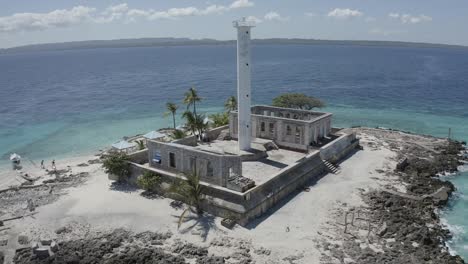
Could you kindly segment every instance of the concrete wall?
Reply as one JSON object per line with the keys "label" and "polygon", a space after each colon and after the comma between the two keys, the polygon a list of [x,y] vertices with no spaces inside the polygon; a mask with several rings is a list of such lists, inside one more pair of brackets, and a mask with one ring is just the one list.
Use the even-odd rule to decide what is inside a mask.
{"label": "concrete wall", "polygon": [[356,137],[356,133],[346,134],[341,136],[328,144],[324,146],[320,149],[320,154],[322,159],[335,163],[344,157],[343,155],[349,153],[349,150],[354,149],[359,143]]}
{"label": "concrete wall", "polygon": [[[331,115],[324,114],[324,116],[317,117],[312,121],[308,121],[282,118],[274,116],[256,115],[251,115],[252,123],[252,137],[269,139],[273,140],[278,146],[289,149],[303,151],[307,151],[310,144],[318,141],[319,138],[322,138],[330,134],[331,130]],[[237,113],[232,112],[230,116],[230,127],[231,137],[238,138],[237,129]],[[271,128],[272,125],[273,131]]]}
{"label": "concrete wall", "polygon": [[287,196],[294,192],[299,188],[300,189],[309,181],[321,176],[326,171],[325,166],[321,160],[319,154],[315,153],[304,158],[304,162],[298,163],[287,168],[279,175],[273,178],[267,182],[250,190],[250,200],[246,202],[248,211],[239,221],[240,224],[245,225],[250,221],[262,215],[275,205],[282,201]]}
{"label": "concrete wall", "polygon": [[148,149],[144,149],[144,150],[139,151],[129,154],[128,156],[131,161],[136,163],[143,164],[148,162]]}
{"label": "concrete wall", "polygon": [[211,141],[216,140],[223,130],[225,130],[229,129],[229,125],[225,125],[225,126],[218,127],[205,132],[209,140]]}
{"label": "concrete wall", "polygon": [[[323,147],[320,151],[308,155],[299,162],[284,169],[278,175],[261,185],[248,190],[244,193],[235,192],[219,186],[209,184],[214,183],[202,178],[204,189],[205,199],[203,200],[202,207],[205,211],[218,216],[232,218],[237,220],[239,224],[245,225],[250,221],[264,214],[270,209],[288,196],[300,189],[308,182],[322,176],[325,171],[325,167],[322,161],[324,158],[333,162],[346,156],[353,151],[355,147],[359,142],[354,134],[342,136],[331,143]],[[156,169],[152,169],[158,172],[167,186],[177,178],[176,173],[161,171]],[[132,162],[132,176],[129,181],[136,184],[136,179],[146,168],[143,166]]]}
{"label": "concrete wall", "polygon": [[[228,177],[232,173],[242,175],[242,166],[240,157],[233,155],[225,155],[198,150],[192,147],[173,143],[166,143],[154,141],[148,141],[148,157],[150,166],[156,168],[172,172],[189,174],[195,171],[198,172],[203,181],[221,186],[226,186]],[[155,153],[159,153],[161,157],[161,163],[154,162]],[[175,166],[171,166],[170,154],[174,156]]]}
{"label": "concrete wall", "polygon": [[[197,137],[193,135],[194,136],[188,136],[184,138],[175,140],[173,141],[172,142],[177,144],[189,146],[196,146],[197,144]],[[149,140],[148,143],[150,142]]]}

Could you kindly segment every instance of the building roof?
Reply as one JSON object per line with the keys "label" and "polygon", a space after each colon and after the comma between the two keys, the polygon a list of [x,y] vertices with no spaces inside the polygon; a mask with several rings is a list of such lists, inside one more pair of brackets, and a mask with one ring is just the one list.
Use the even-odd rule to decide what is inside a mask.
{"label": "building roof", "polygon": [[136,147],[136,144],[123,140],[116,143],[112,144],[112,148],[119,149],[117,150],[122,150],[131,148]]}
{"label": "building roof", "polygon": [[165,135],[159,132],[155,131],[151,131],[146,134],[142,136],[145,138],[150,139],[154,139],[163,138]]}

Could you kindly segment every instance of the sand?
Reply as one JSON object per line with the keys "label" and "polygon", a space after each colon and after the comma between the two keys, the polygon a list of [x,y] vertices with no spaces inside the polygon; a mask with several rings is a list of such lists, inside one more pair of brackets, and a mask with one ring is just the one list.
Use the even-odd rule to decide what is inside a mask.
{"label": "sand", "polygon": [[[32,238],[57,238],[56,229],[67,226],[74,228],[67,238],[72,239],[83,237],[87,234],[122,228],[137,232],[145,231],[170,232],[174,234],[172,240],[182,239],[198,245],[207,246],[215,239],[226,237],[235,240],[249,241],[257,248],[265,247],[272,251],[270,255],[252,254],[253,259],[258,263],[288,263],[288,258],[297,259],[293,263],[320,263],[322,253],[318,246],[321,240],[335,239],[336,235],[331,233],[330,226],[344,220],[336,217],[336,211],[343,208],[360,207],[363,203],[359,195],[364,191],[380,187],[391,181],[382,170],[395,168],[395,153],[384,146],[378,147],[367,147],[368,143],[379,140],[366,135],[363,139],[364,150],[357,152],[340,164],[341,170],[339,174],[328,174],[309,187],[311,191],[299,193],[275,208],[269,214],[245,227],[237,226],[232,230],[221,227],[220,218],[207,215],[200,223],[195,224],[195,220],[187,221],[178,231],[177,226],[178,217],[182,211],[169,206],[172,200],[165,198],[149,199],[141,196],[141,190],[116,188],[108,178],[99,163],[84,167],[77,167],[79,163],[86,162],[93,157],[89,156],[57,161],[58,170],[70,166],[73,172],[89,172],[90,176],[86,183],[79,186],[66,189],[57,201],[37,208],[34,216],[9,222],[10,231],[26,235]],[[216,250],[219,255],[225,250],[227,255],[231,249],[224,247]],[[4,186],[12,183],[11,179],[0,178]]]}

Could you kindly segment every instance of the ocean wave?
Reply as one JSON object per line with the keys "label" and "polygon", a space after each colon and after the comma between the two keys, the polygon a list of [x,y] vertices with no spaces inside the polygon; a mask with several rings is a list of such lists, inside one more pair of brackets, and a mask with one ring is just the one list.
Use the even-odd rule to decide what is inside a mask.
{"label": "ocean wave", "polygon": [[441,225],[445,227],[450,231],[453,236],[451,240],[452,242],[461,239],[462,235],[466,233],[466,229],[462,226],[453,224],[449,224],[447,219],[441,217]]}
{"label": "ocean wave", "polygon": [[[445,245],[446,245],[448,249],[450,254],[453,256],[458,255],[458,252],[453,248],[458,248],[458,246],[457,246],[463,238],[463,236],[466,232],[466,231],[462,226],[451,224],[449,224],[447,219],[446,219],[442,217],[440,219],[441,225],[449,230],[452,235],[451,239],[447,241],[445,241]],[[465,246],[468,246],[468,245],[464,245],[463,247],[465,250]]]}
{"label": "ocean wave", "polygon": [[462,165],[458,167],[459,172],[468,172],[468,164],[464,164],[466,165]]}

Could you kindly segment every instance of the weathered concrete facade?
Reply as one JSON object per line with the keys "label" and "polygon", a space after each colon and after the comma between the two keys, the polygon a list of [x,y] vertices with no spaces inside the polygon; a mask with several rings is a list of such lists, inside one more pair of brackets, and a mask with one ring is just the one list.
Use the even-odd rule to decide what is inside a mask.
{"label": "weathered concrete facade", "polygon": [[167,143],[155,141],[148,141],[148,154],[150,166],[159,169],[171,172],[178,173],[190,174],[195,172],[199,174],[201,180],[210,183],[225,187],[230,176],[237,175],[242,175],[242,165],[240,157],[235,155],[225,155],[214,153],[210,153],[206,151],[202,151],[190,146],[174,143]]}
{"label": "weathered concrete facade", "polygon": [[[291,109],[260,105],[251,108],[251,129],[252,137],[270,139],[274,141],[278,146],[286,148],[307,151],[309,147],[319,142],[320,139],[329,135],[331,131],[331,120],[332,114],[319,112],[296,109]],[[230,133],[232,138],[238,138],[237,118],[238,114],[236,111],[230,112]]]}

